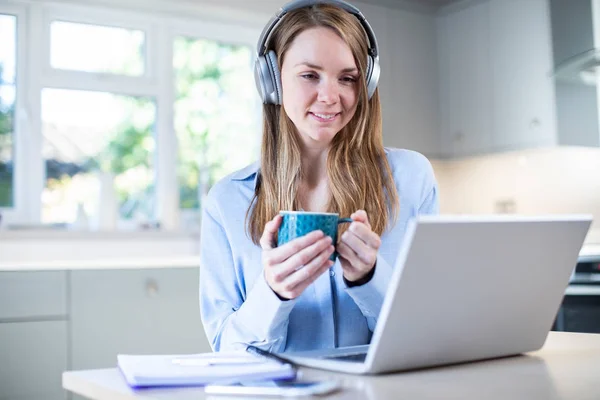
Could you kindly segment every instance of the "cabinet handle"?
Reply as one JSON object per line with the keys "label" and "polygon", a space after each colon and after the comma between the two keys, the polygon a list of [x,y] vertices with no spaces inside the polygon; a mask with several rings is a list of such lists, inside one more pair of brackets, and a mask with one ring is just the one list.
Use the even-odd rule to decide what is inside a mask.
{"label": "cabinet handle", "polygon": [[148,279],[145,286],[146,288],[146,295],[151,298],[156,296],[157,295],[159,290],[157,282],[153,279]]}
{"label": "cabinet handle", "polygon": [[540,120],[536,117],[531,120],[529,126],[530,129],[537,129],[541,124]]}

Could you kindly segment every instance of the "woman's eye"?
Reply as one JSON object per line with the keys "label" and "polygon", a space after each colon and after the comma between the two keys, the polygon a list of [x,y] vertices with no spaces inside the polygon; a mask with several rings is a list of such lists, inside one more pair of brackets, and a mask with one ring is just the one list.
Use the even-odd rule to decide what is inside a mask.
{"label": "woman's eye", "polygon": [[312,80],[317,79],[317,76],[315,74],[311,73],[306,73],[308,74],[304,74],[300,76],[305,79]]}
{"label": "woman's eye", "polygon": [[342,81],[346,83],[352,83],[356,82],[357,79],[354,77],[352,76],[342,77]]}

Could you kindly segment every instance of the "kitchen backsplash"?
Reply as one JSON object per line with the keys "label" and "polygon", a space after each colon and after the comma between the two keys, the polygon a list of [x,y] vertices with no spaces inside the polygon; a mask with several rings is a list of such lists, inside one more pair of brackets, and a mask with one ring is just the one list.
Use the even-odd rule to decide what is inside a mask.
{"label": "kitchen backsplash", "polygon": [[590,213],[594,215],[594,221],[586,243],[600,243],[600,149],[572,147],[551,148],[503,153],[452,160],[431,160],[439,183],[441,212],[447,214],[479,214],[502,213],[533,214],[571,213]]}

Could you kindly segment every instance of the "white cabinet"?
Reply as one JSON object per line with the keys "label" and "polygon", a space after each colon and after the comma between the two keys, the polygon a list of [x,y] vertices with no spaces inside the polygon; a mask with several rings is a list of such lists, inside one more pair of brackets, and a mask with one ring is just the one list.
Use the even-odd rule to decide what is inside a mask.
{"label": "white cabinet", "polygon": [[82,369],[114,367],[118,353],[147,354],[170,354],[211,352],[210,347],[201,323],[198,297],[198,268],[165,268],[161,269],[118,270],[91,270],[71,272],[70,289],[71,315],[70,333],[71,347],[71,359],[70,368],[75,369]]}
{"label": "white cabinet", "polygon": [[430,156],[438,156],[440,147],[438,131],[438,88],[436,40],[435,29],[435,14],[420,14],[403,10],[361,3],[359,7],[369,22],[377,37],[379,49],[381,72],[379,87],[382,111],[384,145],[391,147],[409,148]]}
{"label": "white cabinet", "polygon": [[[115,367],[117,353],[191,353],[211,351],[201,323],[198,298],[199,268],[157,268],[150,269],[4,272],[0,272],[0,391],[0,400],[24,399],[67,399],[67,394],[61,387],[61,375],[64,370]],[[71,396],[75,400],[81,397]]]}
{"label": "white cabinet", "polygon": [[414,13],[401,10],[388,10],[386,27],[387,47],[381,58],[389,58],[389,70],[384,76],[390,97],[383,99],[384,141],[386,145],[416,150],[428,156],[437,157],[441,151],[438,131],[439,105],[439,88],[437,58],[437,40],[435,32],[436,22],[435,15]]}
{"label": "white cabinet", "polygon": [[499,151],[557,144],[554,86],[552,76],[552,47],[549,10],[546,0],[490,0],[477,2],[459,10],[438,17],[438,27],[441,125],[440,130],[443,153],[451,158]]}
{"label": "white cabinet", "polygon": [[35,272],[0,272],[0,363],[0,400],[67,399],[67,393],[61,388],[61,374],[67,367],[68,352],[67,277],[65,271],[55,271]]}
{"label": "white cabinet", "polygon": [[492,150],[508,150],[529,147],[556,145],[556,125],[552,71],[552,47],[549,8],[546,0],[490,0],[489,7],[491,76],[493,100],[493,140],[491,144]]}
{"label": "white cabinet", "polygon": [[59,320],[49,321],[31,321],[22,322],[10,322],[0,323],[0,359],[2,363],[0,370],[0,399],[5,400],[19,399],[24,400],[46,399],[51,400],[64,400],[68,397],[61,385],[61,375],[67,368],[67,322]]}
{"label": "white cabinet", "polygon": [[458,156],[473,154],[486,151],[492,142],[492,99],[490,74],[491,70],[489,52],[489,2],[482,2],[453,13],[439,17],[438,26],[440,77],[440,85],[441,137],[442,151],[445,155]]}

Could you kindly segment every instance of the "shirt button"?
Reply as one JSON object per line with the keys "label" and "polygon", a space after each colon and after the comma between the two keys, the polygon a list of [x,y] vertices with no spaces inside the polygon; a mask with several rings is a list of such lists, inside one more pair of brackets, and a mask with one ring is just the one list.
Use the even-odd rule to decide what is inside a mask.
{"label": "shirt button", "polygon": [[333,277],[335,276],[335,271],[332,269],[330,269],[330,276]]}

